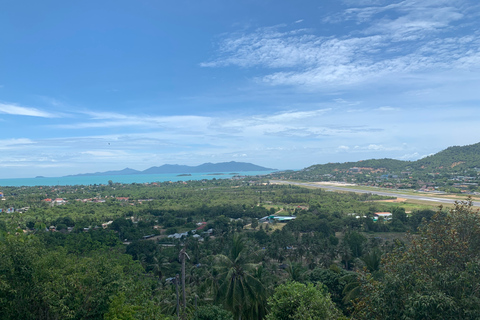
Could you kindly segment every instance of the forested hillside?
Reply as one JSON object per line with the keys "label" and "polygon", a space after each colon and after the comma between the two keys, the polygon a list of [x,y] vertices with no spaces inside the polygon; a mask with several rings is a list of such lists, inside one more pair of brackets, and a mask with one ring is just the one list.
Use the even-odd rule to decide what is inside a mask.
{"label": "forested hillside", "polygon": [[456,146],[450,147],[444,150],[416,161],[406,161],[391,159],[372,159],[354,162],[338,163],[333,163],[314,165],[299,171],[299,174],[303,173],[324,174],[331,173],[336,170],[347,170],[356,167],[366,167],[376,169],[383,169],[388,172],[396,172],[418,170],[422,170],[426,171],[433,170],[451,172],[462,172],[467,169],[480,168],[480,143],[464,146]]}
{"label": "forested hillside", "polygon": [[278,172],[270,175],[274,178],[295,179],[311,181],[339,181],[391,188],[406,189],[421,189],[427,191],[438,191],[463,193],[480,193],[479,184],[480,180],[480,143],[471,145],[451,147],[437,153],[415,161],[406,161],[390,159],[373,159],[355,162],[337,163],[331,163],[311,166],[299,171]]}
{"label": "forested hillside", "polygon": [[436,154],[429,156],[414,162],[412,162],[411,167],[418,170],[420,169],[431,170],[440,170],[450,172],[462,172],[469,169],[480,168],[480,143],[464,146],[452,146]]}

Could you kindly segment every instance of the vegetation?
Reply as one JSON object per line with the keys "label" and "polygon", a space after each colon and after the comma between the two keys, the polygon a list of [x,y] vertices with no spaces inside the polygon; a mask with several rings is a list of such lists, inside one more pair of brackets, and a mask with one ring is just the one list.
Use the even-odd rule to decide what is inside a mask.
{"label": "vegetation", "polygon": [[[359,319],[475,319],[480,316],[478,290],[480,223],[478,214],[468,202],[458,203],[454,210],[415,210],[408,212],[402,207],[375,201],[383,197],[364,194],[338,193],[281,185],[270,185],[265,179],[220,180],[149,184],[2,188],[6,199],[0,201],[1,209],[15,208],[14,212],[0,212],[0,308],[3,319],[177,319]],[[287,223],[262,222],[261,218],[273,214],[294,215],[296,219]],[[374,212],[392,211],[392,220],[373,220]],[[64,204],[46,202],[46,198],[66,200]]]}
{"label": "vegetation", "polygon": [[335,306],[331,300],[326,288],[320,285],[314,286],[311,282],[307,285],[295,282],[291,282],[282,285],[277,288],[271,298],[269,298],[269,304],[271,311],[266,318],[268,320],[276,320],[293,319],[297,320],[306,319],[341,319],[341,312]]}
{"label": "vegetation", "polygon": [[380,270],[383,275],[379,282],[369,273],[362,274],[362,297],[356,305],[356,316],[360,319],[478,319],[480,312],[480,299],[478,273],[480,269],[480,216],[478,211],[472,211],[471,202],[464,202],[456,205],[454,210],[447,212],[439,211],[433,217],[430,223],[422,227],[419,236],[413,239],[410,245],[400,245],[392,252],[387,254]]}

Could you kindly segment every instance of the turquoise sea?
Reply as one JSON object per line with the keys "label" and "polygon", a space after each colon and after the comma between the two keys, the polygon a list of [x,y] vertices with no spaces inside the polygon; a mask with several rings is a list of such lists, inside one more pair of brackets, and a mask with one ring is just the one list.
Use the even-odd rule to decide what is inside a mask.
{"label": "turquoise sea", "polygon": [[250,172],[226,173],[192,173],[191,176],[182,176],[178,174],[148,174],[126,175],[96,176],[55,177],[24,178],[10,179],[0,179],[0,186],[41,186],[74,185],[83,185],[106,184],[111,180],[115,183],[146,183],[172,181],[172,182],[181,181],[210,179],[229,179],[235,176],[247,176],[266,175],[275,171],[248,171]]}

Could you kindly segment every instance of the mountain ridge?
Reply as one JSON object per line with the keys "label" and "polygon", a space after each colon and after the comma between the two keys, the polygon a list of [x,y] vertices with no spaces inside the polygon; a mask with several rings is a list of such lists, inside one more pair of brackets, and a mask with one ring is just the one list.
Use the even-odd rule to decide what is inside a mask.
{"label": "mountain ridge", "polygon": [[211,163],[204,163],[197,166],[193,166],[174,164],[165,164],[161,166],[154,166],[142,171],[129,168],[103,172],[85,173],[64,176],[66,177],[89,176],[125,175],[136,174],[183,174],[196,173],[219,172],[237,172],[260,171],[272,171],[277,169],[268,168],[256,165],[251,163],[230,161],[231,162]]}

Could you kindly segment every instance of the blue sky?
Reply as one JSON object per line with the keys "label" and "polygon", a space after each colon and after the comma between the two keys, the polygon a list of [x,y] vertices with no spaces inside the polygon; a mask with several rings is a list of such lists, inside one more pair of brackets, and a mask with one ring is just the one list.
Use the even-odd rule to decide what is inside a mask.
{"label": "blue sky", "polygon": [[131,168],[141,170],[166,163],[196,165],[207,162],[242,161],[282,169],[299,169],[313,164],[379,158],[414,160],[453,145],[464,145],[480,142],[480,4],[473,0],[342,0],[312,1],[232,0],[42,1],[3,0],[0,6],[0,178],[51,176]]}

